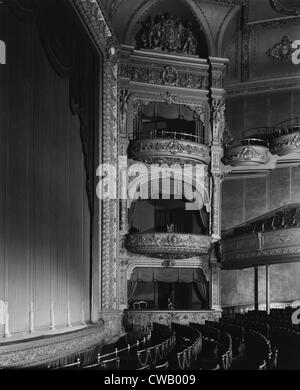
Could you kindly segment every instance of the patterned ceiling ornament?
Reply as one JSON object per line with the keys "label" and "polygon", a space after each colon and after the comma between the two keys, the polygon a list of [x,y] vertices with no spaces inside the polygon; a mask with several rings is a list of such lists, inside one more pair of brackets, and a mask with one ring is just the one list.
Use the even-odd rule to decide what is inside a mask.
{"label": "patterned ceiling ornament", "polygon": [[282,14],[289,16],[295,16],[300,15],[300,8],[299,1],[297,0],[270,0],[271,5],[274,10]]}
{"label": "patterned ceiling ornament", "polygon": [[193,55],[197,55],[197,40],[193,31],[194,29],[191,22],[183,22],[169,13],[162,15],[157,15],[153,19],[151,15],[145,22],[142,22],[142,28],[136,36],[137,47],[145,49],[157,49],[169,52],[182,52],[186,54]]}
{"label": "patterned ceiling ornament", "polygon": [[177,70],[174,67],[170,66],[166,66],[163,71],[162,76],[162,80],[164,85],[177,86],[178,84],[179,78]]}
{"label": "patterned ceiling ornament", "polygon": [[290,61],[292,55],[295,50],[297,50],[292,47],[293,40],[292,42],[288,37],[289,36],[284,36],[281,41],[281,42],[276,44],[265,53],[277,62],[286,62]]}

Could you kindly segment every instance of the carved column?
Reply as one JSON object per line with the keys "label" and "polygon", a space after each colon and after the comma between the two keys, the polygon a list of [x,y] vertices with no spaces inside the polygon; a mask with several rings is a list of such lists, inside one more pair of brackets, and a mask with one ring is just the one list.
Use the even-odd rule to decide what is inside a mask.
{"label": "carved column", "polygon": [[221,311],[221,298],[220,289],[221,279],[220,281],[221,275],[221,268],[220,264],[216,263],[212,263],[211,265],[210,276],[210,309],[213,310]]}
{"label": "carved column", "polygon": [[[106,21],[98,2],[94,0],[68,0],[78,14],[98,49],[102,53],[103,65],[103,73],[99,78],[101,82],[100,89],[103,93],[103,100],[99,105],[100,115],[103,119],[99,129],[101,142],[99,149],[99,160],[104,164],[110,164],[118,170],[118,107],[119,99],[118,86],[119,52],[118,45]],[[119,310],[118,285],[118,270],[119,266],[118,259],[119,231],[119,209],[118,190],[114,199],[100,201],[99,222],[100,231],[93,246],[98,246],[100,254],[99,258],[93,258],[92,271],[92,321],[96,322],[100,319],[104,319],[106,338],[107,342],[120,335],[122,314]]]}
{"label": "carved column", "polygon": [[215,241],[221,240],[221,183],[222,177],[221,162],[224,153],[223,144],[223,138],[226,125],[225,114],[225,92],[223,88],[223,80],[228,60],[209,57],[212,81],[211,90],[212,108],[211,112],[212,128],[212,142],[211,151],[212,161],[211,165],[212,185],[212,204],[211,227],[211,233]]}

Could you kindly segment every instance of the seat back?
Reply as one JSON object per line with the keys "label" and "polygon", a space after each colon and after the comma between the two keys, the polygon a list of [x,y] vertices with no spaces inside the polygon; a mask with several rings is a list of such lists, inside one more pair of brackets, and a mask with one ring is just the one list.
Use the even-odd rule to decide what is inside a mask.
{"label": "seat back", "polygon": [[120,366],[120,357],[119,359],[118,357],[113,359],[107,360],[100,362],[100,365],[101,369],[108,370],[119,370]]}
{"label": "seat back", "polygon": [[161,365],[159,365],[154,368],[157,370],[168,370],[169,368],[169,362],[167,362]]}

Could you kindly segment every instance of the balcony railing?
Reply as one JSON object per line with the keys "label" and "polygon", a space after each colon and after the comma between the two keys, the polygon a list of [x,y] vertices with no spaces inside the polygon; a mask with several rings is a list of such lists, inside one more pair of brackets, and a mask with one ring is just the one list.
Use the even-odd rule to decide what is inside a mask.
{"label": "balcony railing", "polygon": [[208,254],[211,244],[211,236],[177,233],[157,233],[138,233],[128,234],[125,245],[128,251],[150,257],[166,259],[180,259],[189,258],[205,254]]}
{"label": "balcony railing", "polygon": [[276,155],[283,156],[294,153],[300,153],[300,117],[296,117],[288,120],[283,121],[273,126],[268,127],[264,127],[249,129],[244,132],[244,136],[249,137],[258,137],[263,139],[269,142],[270,149],[271,153]]}
{"label": "balcony railing", "polygon": [[192,134],[184,132],[167,130],[156,130],[152,131],[148,131],[140,132],[136,134],[131,137],[131,141],[150,139],[152,140],[155,139],[170,139],[186,141],[193,142],[201,144],[205,144],[204,136],[200,135],[199,136]]}

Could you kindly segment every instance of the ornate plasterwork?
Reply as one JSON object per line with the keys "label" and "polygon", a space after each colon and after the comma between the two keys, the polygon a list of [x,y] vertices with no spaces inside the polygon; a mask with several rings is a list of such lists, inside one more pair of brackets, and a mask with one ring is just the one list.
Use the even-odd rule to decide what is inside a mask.
{"label": "ornate plasterwork", "polygon": [[224,252],[225,260],[224,264],[226,268],[232,266],[241,268],[255,264],[255,262],[264,263],[269,263],[281,261],[293,261],[297,260],[300,252],[300,233],[299,228],[293,227],[281,228],[281,229],[270,231],[266,231],[245,235],[238,235],[234,238],[224,238]]}
{"label": "ornate plasterwork", "polygon": [[276,11],[282,14],[290,16],[294,15],[295,16],[300,15],[300,4],[298,8],[292,7],[289,6],[289,4],[285,4],[285,0],[270,0],[271,5],[275,11]]}
{"label": "ornate plasterwork", "polygon": [[281,42],[277,43],[271,48],[268,50],[266,54],[271,57],[271,58],[277,62],[287,62],[291,60],[292,55],[296,49],[292,47],[293,41],[288,38],[288,36],[284,36],[281,41]]}
{"label": "ornate plasterwork", "polygon": [[184,325],[189,325],[190,323],[194,323],[203,324],[207,321],[218,321],[221,317],[221,311],[184,311],[186,312],[178,311],[147,311],[143,312],[133,311],[126,311],[124,320],[128,326],[132,326],[142,328],[146,328],[150,326],[154,323],[158,323],[164,325],[169,326],[173,323],[178,323]]}
{"label": "ornate plasterwork", "polygon": [[184,164],[191,163],[195,164],[200,162],[202,163],[209,164],[210,160],[210,148],[207,146],[199,144],[195,142],[183,141],[175,139],[151,139],[145,140],[131,141],[129,149],[129,155],[132,159],[150,164],[157,163],[161,165],[165,163],[170,164]]}
{"label": "ornate plasterwork", "polygon": [[[146,64],[145,65],[121,64],[121,77],[127,78],[135,82],[145,83],[157,85],[176,86],[176,87],[192,89],[207,89],[209,85],[208,75],[196,73],[191,71],[184,71],[178,68],[178,69],[173,66],[157,66]],[[215,83],[220,83],[217,79]]]}
{"label": "ornate plasterwork", "polygon": [[229,149],[225,150],[225,160],[226,164],[233,166],[251,166],[265,164],[269,163],[270,157],[270,153],[268,148],[266,147],[254,145],[241,145],[239,146],[233,147]]}
{"label": "ornate plasterwork", "polygon": [[273,140],[271,142],[271,149],[272,153],[280,156],[284,156],[293,153],[297,152],[300,153],[300,132],[295,132],[297,133],[288,134],[277,137]]}
{"label": "ornate plasterwork", "polygon": [[102,325],[98,325],[89,327],[80,331],[55,336],[45,339],[44,337],[33,341],[27,340],[23,343],[12,343],[8,345],[0,345],[0,368],[26,368],[38,366],[45,366],[54,361],[59,361],[73,355],[78,355],[82,352],[86,351],[92,347],[98,345],[99,347],[105,343],[105,327]]}
{"label": "ornate plasterwork", "polygon": [[211,246],[211,237],[199,235],[174,233],[137,233],[127,235],[125,246],[131,252],[148,256],[169,259],[189,258],[193,256],[198,256],[203,254],[207,254]]}
{"label": "ornate plasterwork", "polygon": [[[286,17],[286,18],[263,21],[258,22],[245,25],[242,31],[242,56],[241,60],[242,68],[242,82],[246,82],[249,81],[250,75],[250,45],[253,50],[251,50],[252,55],[255,59],[255,50],[257,37],[256,36],[256,32],[259,36],[263,33],[259,30],[265,29],[274,28],[286,25],[296,25],[300,24],[300,17]],[[287,76],[285,73],[285,77]],[[277,44],[280,45],[281,43]]]}
{"label": "ornate plasterwork", "polygon": [[226,108],[225,101],[224,97],[215,97],[212,102],[212,106],[213,126],[213,143],[217,145],[222,145],[223,141],[224,132],[226,127],[225,112]]}
{"label": "ornate plasterwork", "polygon": [[[99,89],[103,91],[103,107],[99,108],[103,115],[102,133],[100,136],[101,144],[99,147],[99,153],[102,158],[102,162],[117,166],[118,156],[118,103],[119,99],[118,94],[118,60],[119,52],[117,43],[107,23],[97,0],[69,0],[77,11],[87,28],[98,49],[103,55],[103,73],[100,78],[102,84]],[[99,291],[99,286],[93,286],[94,292],[94,297],[101,297],[101,306],[98,310],[105,309],[117,310],[118,295],[117,286],[117,274],[118,266],[117,262],[118,250],[118,204],[117,200],[106,200],[102,202],[102,210],[100,210],[99,221],[102,219],[101,256],[102,263],[99,271],[99,259],[95,260],[94,268],[97,272],[101,272],[101,286],[102,292]]]}
{"label": "ornate plasterwork", "polygon": [[150,15],[144,24],[142,21],[142,27],[136,36],[137,47],[145,49],[158,49],[170,52],[181,52],[186,54],[195,55],[197,52],[197,47],[198,45],[197,40],[193,32],[193,27],[190,22],[184,22],[170,14],[166,14],[162,15],[156,15],[153,19]]}

